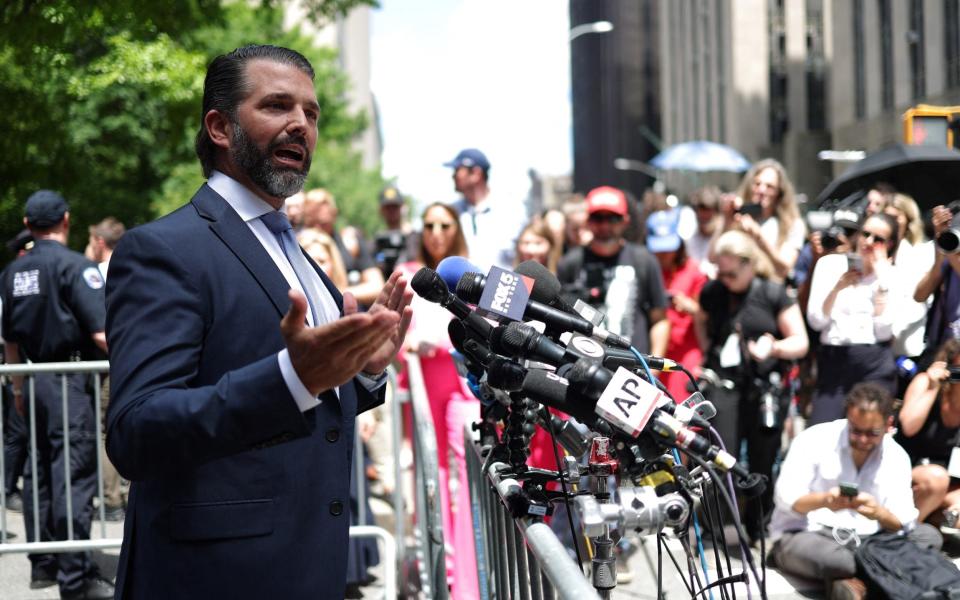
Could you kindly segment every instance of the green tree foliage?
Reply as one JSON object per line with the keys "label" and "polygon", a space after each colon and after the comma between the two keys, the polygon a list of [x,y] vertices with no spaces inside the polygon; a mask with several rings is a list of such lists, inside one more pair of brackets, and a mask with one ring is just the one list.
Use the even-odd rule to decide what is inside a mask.
{"label": "green tree foliage", "polygon": [[[59,190],[70,202],[74,225],[71,245],[80,248],[86,241],[86,226],[111,213],[129,225],[143,223],[186,202],[203,180],[192,144],[199,126],[203,76],[211,58],[246,43],[270,43],[292,47],[307,56],[315,67],[317,92],[323,113],[311,184],[329,188],[352,217],[355,201],[367,206],[355,211],[359,215],[375,214],[376,194],[381,182],[378,172],[365,172],[349,144],[369,123],[365,115],[350,114],[345,101],[347,81],[338,68],[335,51],[315,48],[299,30],[282,30],[282,2],[266,0],[255,6],[245,1],[171,0],[162,3],[116,0],[94,2],[13,0],[0,9],[0,189],[0,239],[9,239],[20,229],[24,199],[39,187]],[[311,0],[304,3],[314,20],[328,19],[358,4],[371,4],[370,0]],[[357,225],[371,226],[369,219],[358,219]]]}

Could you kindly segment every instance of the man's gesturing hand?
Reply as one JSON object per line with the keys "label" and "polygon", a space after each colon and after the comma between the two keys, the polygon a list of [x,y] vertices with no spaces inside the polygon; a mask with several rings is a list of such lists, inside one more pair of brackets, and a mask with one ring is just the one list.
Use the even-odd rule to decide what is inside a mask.
{"label": "man's gesturing hand", "polygon": [[291,362],[298,377],[311,394],[318,395],[322,392],[340,386],[354,377],[370,359],[396,335],[401,318],[397,312],[386,310],[363,313],[356,313],[356,301],[351,298],[353,305],[352,312],[333,322],[316,327],[308,327],[305,321],[308,305],[305,297],[300,291],[290,290],[291,307],[281,322],[281,332],[285,340]]}
{"label": "man's gesturing hand", "polygon": [[[395,356],[401,347],[412,317],[411,303],[413,292],[407,289],[407,282],[399,272],[395,272],[388,279],[375,302],[367,312],[375,316],[385,312],[397,315],[398,323],[387,340],[374,352],[369,355],[368,360],[363,367],[364,372],[370,374],[380,374]],[[355,313],[357,309],[356,300],[349,294],[344,294],[344,314],[349,315]]]}

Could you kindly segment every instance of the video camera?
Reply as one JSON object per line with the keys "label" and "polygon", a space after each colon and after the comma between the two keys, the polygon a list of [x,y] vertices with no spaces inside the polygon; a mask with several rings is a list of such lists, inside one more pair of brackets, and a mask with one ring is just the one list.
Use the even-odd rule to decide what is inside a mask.
{"label": "video camera", "polygon": [[852,206],[829,211],[823,210],[807,212],[807,222],[810,230],[821,234],[820,240],[824,250],[831,252],[837,249],[844,239],[848,239],[859,231],[863,213]]}

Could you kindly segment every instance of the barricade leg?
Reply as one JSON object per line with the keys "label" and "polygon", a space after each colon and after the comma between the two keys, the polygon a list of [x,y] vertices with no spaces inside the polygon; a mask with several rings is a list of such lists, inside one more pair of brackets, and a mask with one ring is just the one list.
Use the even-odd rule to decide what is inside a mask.
{"label": "barricade leg", "polygon": [[[45,404],[48,411],[49,474],[54,536],[54,540],[89,540],[92,517],[92,500],[97,487],[95,418],[91,399],[86,389],[89,377],[85,374],[77,373],[60,376],[37,375],[38,404]],[[95,574],[97,570],[88,551],[58,554],[61,590],[73,590],[78,588],[86,578]],[[58,386],[60,393],[54,392]]]}
{"label": "barricade leg", "polygon": [[529,570],[530,595],[533,600],[542,600],[541,571],[535,557],[529,549],[527,548],[526,553]]}

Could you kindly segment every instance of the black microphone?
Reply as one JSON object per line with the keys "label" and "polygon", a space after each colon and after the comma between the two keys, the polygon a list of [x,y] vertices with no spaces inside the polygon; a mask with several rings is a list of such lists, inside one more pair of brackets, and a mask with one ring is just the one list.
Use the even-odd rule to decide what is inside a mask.
{"label": "black microphone", "polygon": [[438,273],[431,269],[425,267],[416,272],[410,283],[415,292],[426,300],[439,304],[461,319],[466,327],[484,340],[488,339],[493,327],[481,316],[455,295],[451,293],[447,285]]}
{"label": "black microphone", "polygon": [[538,423],[545,431],[550,432],[556,441],[573,457],[579,457],[586,453],[590,446],[589,436],[590,432],[582,425],[578,428],[579,423],[559,417],[553,414],[544,406],[537,412]]}
{"label": "black microphone", "polygon": [[[590,338],[580,336],[574,337],[566,347],[557,344],[527,324],[515,321],[492,330],[490,337],[491,347],[499,354],[520,358],[532,358],[558,367],[564,364],[572,363],[581,358],[592,358],[602,363],[604,367],[615,370],[619,366],[633,368],[640,365],[640,361],[632,352],[617,348],[607,347]],[[673,360],[650,356],[643,356],[652,369],[667,371],[673,370],[678,366]]]}
{"label": "black microphone", "polygon": [[535,260],[528,260],[519,264],[515,269],[517,273],[531,278],[535,281],[531,294],[532,299],[549,305],[568,313],[577,314],[576,309],[561,297],[562,285],[558,278],[543,265]]}
{"label": "black microphone", "polygon": [[[597,400],[609,388],[615,374],[594,361],[587,359],[577,360],[572,366],[561,368],[559,371],[569,382],[573,390],[592,400]],[[700,414],[696,411],[684,406],[679,406],[665,397],[654,411],[654,416],[659,412],[664,412],[680,421],[684,424],[689,423],[705,429],[710,427],[710,423]],[[665,388],[656,381],[656,387],[661,391],[666,392]]]}
{"label": "black microphone", "polygon": [[596,401],[584,397],[572,390],[567,380],[553,372],[539,369],[530,369],[525,376],[519,391],[531,399],[544,405],[553,408],[570,415],[589,426],[598,420],[599,416],[594,412]]}
{"label": "black microphone", "polygon": [[[500,278],[492,282],[480,273],[465,273],[457,283],[456,293],[459,298],[476,305],[494,318],[515,320],[528,319],[540,321],[546,324],[549,329],[561,332],[568,331],[586,334],[612,345],[628,349],[632,346],[629,340],[598,327],[576,314],[570,314],[534,300],[529,300],[521,307],[511,301],[518,287],[518,283],[510,279],[510,273],[493,267],[490,272],[500,274]],[[495,292],[491,294],[487,289],[488,285],[495,286]],[[492,302],[483,301],[486,295]]]}
{"label": "black microphone", "polygon": [[574,350],[569,350],[557,344],[527,324],[516,321],[496,328],[491,332],[490,341],[491,347],[500,354],[512,357],[534,359],[556,366],[572,362],[584,356]]}

